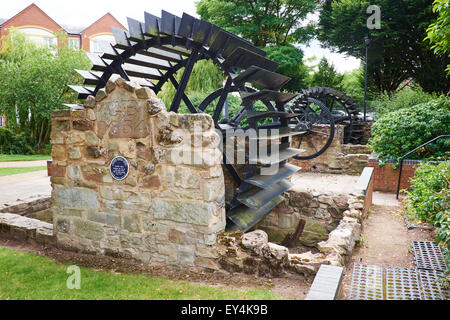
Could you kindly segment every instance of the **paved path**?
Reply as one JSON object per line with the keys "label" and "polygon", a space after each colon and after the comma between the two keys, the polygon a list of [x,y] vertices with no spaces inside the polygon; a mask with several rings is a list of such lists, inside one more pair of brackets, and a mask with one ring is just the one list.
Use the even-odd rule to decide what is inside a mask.
{"label": "paved path", "polygon": [[21,174],[0,177],[0,208],[7,204],[11,204],[19,200],[24,200],[41,196],[51,196],[51,190],[50,177],[48,177],[46,169],[43,171],[39,171]]}
{"label": "paved path", "polygon": [[396,200],[396,195],[392,193],[374,192],[373,197],[373,204],[370,210],[368,218],[363,223],[362,238],[363,242],[354,250],[347,264],[345,274],[343,281],[343,289],[341,293],[340,299],[349,299],[353,268],[355,264],[374,265],[386,268],[391,267],[414,268],[413,256],[410,247],[412,241],[434,241],[434,235],[430,231],[418,229],[408,230],[402,216],[402,204]]}
{"label": "paved path", "polygon": [[39,160],[37,161],[27,161],[7,162],[0,162],[0,168],[4,168],[21,167],[32,167],[43,166],[47,166],[47,160]]}
{"label": "paved path", "polygon": [[300,192],[305,190],[312,191],[316,191],[325,193],[346,194],[356,190],[357,183],[359,179],[359,176],[342,175],[317,173],[305,172],[300,171],[300,172],[295,174],[290,181],[295,184],[294,185],[291,190],[292,191]]}

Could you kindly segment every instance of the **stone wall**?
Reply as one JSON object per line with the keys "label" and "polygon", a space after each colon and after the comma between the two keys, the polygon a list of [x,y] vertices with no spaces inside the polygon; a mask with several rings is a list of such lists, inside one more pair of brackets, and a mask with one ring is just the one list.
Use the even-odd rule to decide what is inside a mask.
{"label": "stone wall", "polygon": [[294,190],[288,191],[283,195],[286,199],[285,203],[274,210],[258,225],[258,228],[268,233],[270,241],[280,243],[285,239],[286,235],[295,231],[300,219],[306,220],[304,230],[299,240],[299,244],[311,247],[316,246],[320,241],[327,240],[329,233],[337,227],[345,212],[349,208],[347,195],[336,195],[324,192],[310,191],[305,189],[304,191]]}
{"label": "stone wall", "polygon": [[[168,112],[163,104],[152,91],[114,76],[96,97],[89,96],[81,110],[69,110],[53,111],[52,116],[52,204],[54,231],[59,246],[70,250],[132,258],[148,263],[216,268],[216,235],[225,229],[224,182],[221,153],[217,148],[219,139],[210,116],[204,114],[184,115]],[[126,158],[129,163],[129,175],[122,181],[115,180],[110,173],[109,165],[117,155]]]}
{"label": "stone wall", "polygon": [[294,232],[298,225],[300,219],[304,219],[306,223],[298,244],[310,247],[317,247],[320,242],[328,240],[331,232],[335,230],[340,224],[344,217],[356,217],[360,219],[367,211],[371,204],[371,192],[365,196],[361,194],[353,193],[345,193],[339,194],[328,192],[309,191],[305,189],[304,191],[294,190],[285,193],[286,202],[275,209],[263,220],[258,224],[257,228],[264,230],[268,235],[271,242],[281,243],[287,235]]}
{"label": "stone wall", "polygon": [[[365,145],[358,145],[344,144],[344,126],[340,125],[336,125],[335,134],[334,138],[329,148],[321,155],[316,158],[309,160],[305,160],[299,161],[291,159],[290,162],[293,164],[301,167],[303,172],[311,172],[341,174],[358,175],[368,163],[370,155],[370,149]],[[314,144],[319,148],[325,144],[326,136],[316,135],[312,137]],[[307,154],[313,154],[314,152],[313,147],[308,144],[305,139],[302,143],[301,148],[307,150]],[[298,137],[293,137],[291,145],[296,148],[298,147]]]}
{"label": "stone wall", "polygon": [[56,240],[53,234],[53,224],[35,219],[24,217],[18,214],[10,213],[0,213],[0,239],[11,240],[11,239],[25,243],[25,242],[33,245],[38,244],[48,247],[56,245]]}
{"label": "stone wall", "polygon": [[50,208],[51,204],[51,198],[46,196],[42,197],[38,196],[38,197],[21,201],[20,200],[0,207],[0,213],[12,213],[21,215],[25,215],[36,212],[45,210]]}

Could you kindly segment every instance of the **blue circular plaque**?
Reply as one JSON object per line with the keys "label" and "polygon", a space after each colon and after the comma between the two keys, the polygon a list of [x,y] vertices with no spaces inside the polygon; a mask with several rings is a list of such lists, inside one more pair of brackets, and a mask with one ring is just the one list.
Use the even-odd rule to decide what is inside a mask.
{"label": "blue circular plaque", "polygon": [[113,178],[120,181],[125,179],[128,175],[129,171],[129,164],[127,160],[125,158],[118,156],[111,161],[110,168],[110,172]]}

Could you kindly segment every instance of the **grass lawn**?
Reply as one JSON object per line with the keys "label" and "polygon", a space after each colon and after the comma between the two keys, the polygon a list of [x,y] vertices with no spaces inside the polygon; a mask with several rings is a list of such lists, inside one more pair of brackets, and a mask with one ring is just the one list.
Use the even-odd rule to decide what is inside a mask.
{"label": "grass lawn", "polygon": [[24,173],[37,171],[46,170],[47,170],[47,167],[45,166],[39,166],[35,167],[22,167],[4,168],[0,168],[0,177],[3,176],[7,176],[11,175]]}
{"label": "grass lawn", "polygon": [[10,299],[15,300],[53,300],[57,299],[62,300],[73,299],[80,300],[84,299],[99,300],[126,300],[130,299],[161,300],[242,300],[246,299],[257,300],[277,299],[269,290],[255,289],[224,289],[182,281],[174,281],[141,275],[128,275],[94,270],[86,268],[81,268],[81,290],[69,290],[66,285],[67,279],[71,274],[66,273],[68,265],[56,264],[53,260],[35,255],[30,253],[18,252],[5,248],[0,248],[0,300]]}
{"label": "grass lawn", "polygon": [[47,155],[14,155],[0,154],[0,162],[7,162],[26,161],[45,160],[52,160],[51,156]]}

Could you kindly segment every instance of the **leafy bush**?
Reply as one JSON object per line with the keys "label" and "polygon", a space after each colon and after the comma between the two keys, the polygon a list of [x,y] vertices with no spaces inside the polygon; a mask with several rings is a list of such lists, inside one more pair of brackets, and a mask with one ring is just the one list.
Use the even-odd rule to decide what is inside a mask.
{"label": "leafy bush", "polygon": [[371,103],[372,107],[375,113],[375,120],[390,112],[399,110],[405,108],[411,107],[420,104],[425,103],[437,98],[436,96],[428,93],[423,92],[423,90],[419,88],[411,89],[413,88],[406,88],[397,92],[391,96],[387,95],[383,95],[379,98]]}
{"label": "leafy bush", "polygon": [[[450,112],[450,100],[442,95],[440,98],[424,103],[385,114],[379,120],[375,122],[372,128],[372,136],[369,142],[372,149],[382,161],[392,160],[397,163],[403,155],[424,143],[440,135],[449,134]],[[441,139],[418,150],[407,158],[411,159],[428,159],[431,157],[447,157],[450,149],[450,139]]]}
{"label": "leafy bush", "polygon": [[18,135],[11,131],[5,128],[0,128],[0,154],[35,154],[34,150],[36,143],[30,136],[23,133]]}
{"label": "leafy bush", "polygon": [[449,208],[450,194],[449,190],[450,180],[450,161],[445,161],[436,166],[431,163],[426,163],[417,168],[415,176],[411,181],[411,191],[407,192],[408,201],[406,208],[408,212],[413,214],[422,221],[426,221],[432,223],[437,229],[437,243],[442,242],[446,247],[446,255],[447,261],[450,257],[450,223]]}

